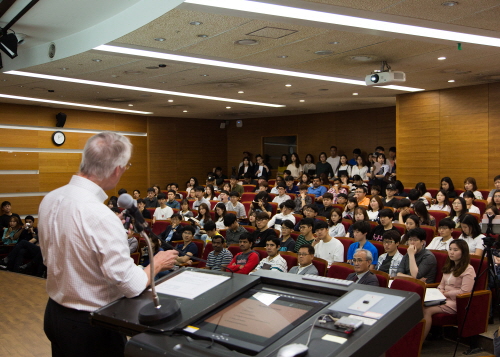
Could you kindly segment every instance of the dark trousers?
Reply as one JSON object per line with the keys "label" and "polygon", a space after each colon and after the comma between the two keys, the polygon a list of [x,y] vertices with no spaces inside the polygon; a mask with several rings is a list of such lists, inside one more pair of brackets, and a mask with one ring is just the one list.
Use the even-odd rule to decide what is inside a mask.
{"label": "dark trousers", "polygon": [[57,303],[49,298],[45,312],[44,321],[44,330],[46,335],[51,342],[53,357],[123,357],[126,339],[122,334],[97,326],[90,325],[90,313],[65,307]]}
{"label": "dark trousers", "polygon": [[41,251],[40,247],[26,240],[23,240],[18,242],[8,256],[8,261],[7,266],[8,270],[16,272],[20,271],[19,270],[19,265],[20,267],[25,259],[34,259],[37,255],[41,255]]}

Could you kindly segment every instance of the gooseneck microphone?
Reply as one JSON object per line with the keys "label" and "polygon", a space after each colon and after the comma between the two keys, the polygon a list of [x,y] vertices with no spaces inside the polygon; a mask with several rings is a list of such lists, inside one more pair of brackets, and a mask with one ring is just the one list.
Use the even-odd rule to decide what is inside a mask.
{"label": "gooseneck microphone", "polygon": [[151,325],[158,324],[174,316],[180,312],[180,306],[176,299],[161,298],[161,303],[156,291],[154,277],[154,256],[151,242],[144,230],[148,225],[141,213],[134,204],[134,201],[131,195],[127,194],[123,194],[119,196],[117,203],[120,208],[126,209],[124,214],[134,219],[134,226],[136,231],[140,233],[147,243],[148,248],[152,294],[153,294],[153,303],[146,304],[139,312],[139,322],[142,324],[146,324]]}

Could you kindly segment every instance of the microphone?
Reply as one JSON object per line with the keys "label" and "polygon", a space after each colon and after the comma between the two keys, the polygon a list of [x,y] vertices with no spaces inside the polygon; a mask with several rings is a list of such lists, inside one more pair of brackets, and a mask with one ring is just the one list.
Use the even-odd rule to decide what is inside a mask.
{"label": "microphone", "polygon": [[119,207],[127,210],[127,214],[134,218],[135,224],[134,226],[137,232],[142,232],[148,225],[139,209],[134,205],[134,201],[131,195],[127,194],[121,194],[118,199],[117,203]]}

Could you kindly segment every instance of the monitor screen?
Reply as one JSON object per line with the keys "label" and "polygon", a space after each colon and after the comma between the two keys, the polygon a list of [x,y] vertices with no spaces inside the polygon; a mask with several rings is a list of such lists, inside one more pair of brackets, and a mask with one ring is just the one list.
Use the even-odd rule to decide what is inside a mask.
{"label": "monitor screen", "polygon": [[186,331],[200,337],[209,338],[245,353],[256,354],[287,333],[304,321],[326,306],[326,302],[261,290],[252,289],[221,307],[187,328]]}

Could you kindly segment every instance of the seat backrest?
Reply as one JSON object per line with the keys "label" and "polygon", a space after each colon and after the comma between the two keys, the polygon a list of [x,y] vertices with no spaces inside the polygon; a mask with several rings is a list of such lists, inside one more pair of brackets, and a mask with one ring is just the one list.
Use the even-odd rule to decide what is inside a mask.
{"label": "seat backrest", "polygon": [[297,265],[298,263],[298,258],[296,253],[287,251],[285,252],[280,252],[280,255],[285,259],[287,263],[288,271],[293,267]]}
{"label": "seat backrest", "polygon": [[461,229],[457,228],[454,228],[452,232],[452,235],[453,239],[458,239],[462,233]]}
{"label": "seat backrest", "polygon": [[221,202],[217,200],[211,200],[209,201],[210,203],[210,209],[213,210],[214,210],[216,205]]}
{"label": "seat backrest", "polygon": [[240,202],[243,204],[245,211],[247,218],[250,210],[250,206],[252,205],[252,202]]}
{"label": "seat backrest", "polygon": [[215,213],[212,209],[209,213],[210,213],[211,219],[211,220],[215,222]]}
{"label": "seat backrest", "polygon": [[241,252],[241,250],[239,244],[231,244],[227,249],[232,253],[233,257],[237,255],[237,254]]}
{"label": "seat backrest", "polygon": [[341,223],[343,224],[345,229],[345,231],[347,236],[347,233],[349,229],[349,227],[353,224],[352,220],[348,219],[345,219],[343,218]]}
{"label": "seat backrest", "polygon": [[344,261],[348,260],[347,259],[347,254],[349,247],[353,242],[354,244],[354,240],[353,238],[345,237],[334,237],[337,239],[343,244],[344,248]]}
{"label": "seat backrest", "polygon": [[295,200],[296,196],[296,194],[292,193],[287,193],[288,197],[289,195],[291,199],[294,200]]}
{"label": "seat backrest", "polygon": [[300,232],[294,231],[293,230],[290,234],[291,237],[296,241],[298,237],[300,234]]}
{"label": "seat backrest", "polygon": [[269,202],[270,206],[271,204],[272,212],[271,210],[272,215],[271,217],[275,215],[277,212],[278,208],[278,204],[274,202]]}
{"label": "seat backrest", "polygon": [[401,236],[405,233],[406,226],[404,225],[406,224],[398,223],[393,223],[393,226],[397,229]]}
{"label": "seat backrest", "polygon": [[[480,200],[476,199],[473,204],[478,207],[480,211],[480,212],[481,217],[484,213],[488,204],[487,201],[488,200]],[[482,195],[484,196],[482,197],[487,197],[487,194],[486,196]]]}
{"label": "seat backrest", "polygon": [[386,287],[387,289],[390,278],[389,274],[386,273],[382,271],[376,270],[372,270],[372,271],[376,276],[378,280],[380,288],[381,287]]}
{"label": "seat backrest", "polygon": [[436,222],[436,227],[440,226],[439,225],[440,220],[447,217],[449,214],[448,212],[435,210],[428,210],[429,214],[433,216],[435,218]]}
{"label": "seat backrest", "polygon": [[278,195],[274,193],[273,193],[269,193],[269,201],[275,200],[273,199]]}
{"label": "seat backrest", "polygon": [[354,272],[354,268],[352,265],[345,263],[335,262],[329,267],[327,276],[333,278],[342,279],[346,279],[348,275]]}
{"label": "seat backrest", "polygon": [[259,255],[261,260],[267,257],[268,255],[268,254],[265,247],[256,247],[252,249],[257,252]]}
{"label": "seat backrest", "polygon": [[435,256],[437,261],[436,274],[435,282],[437,283],[441,282],[443,274],[442,269],[444,266],[448,257],[448,252],[443,250],[430,250],[434,255]]}
{"label": "seat backrest", "polygon": [[[487,269],[488,265],[488,260],[486,256],[485,258],[482,265],[480,266],[481,259],[480,258],[476,258],[471,256],[470,260],[470,264],[473,266],[476,273],[476,276],[478,276],[480,272],[484,272],[485,269]],[[484,290],[487,288],[488,280],[488,273],[485,272],[478,279],[476,285],[475,290]]]}
{"label": "seat backrest", "polygon": [[433,226],[421,225],[420,228],[424,229],[426,233],[426,245],[429,245],[432,241],[433,239],[436,235],[436,227]]}
{"label": "seat backrest", "polygon": [[[211,242],[207,243],[203,251],[203,254],[201,258],[204,260],[207,260],[208,256],[211,251],[213,251],[213,246]],[[198,267],[199,268],[205,267],[207,263],[200,261],[199,260],[197,268]]]}
{"label": "seat backrest", "polygon": [[150,213],[151,217],[155,216],[154,215],[154,211],[155,213],[156,208],[146,208]]}
{"label": "seat backrest", "polygon": [[420,280],[415,279],[411,277],[396,276],[392,282],[390,288],[400,290],[406,291],[413,292],[417,293],[420,297],[423,305],[425,295],[426,287],[425,283]]}
{"label": "seat backrest", "polygon": [[406,245],[401,245],[401,243],[398,247],[398,251],[403,255],[406,255],[407,254],[407,250],[408,246]]}
{"label": "seat backrest", "polygon": [[245,191],[242,195],[240,201],[243,202],[252,202],[254,199],[256,195],[256,193],[254,192],[249,192]]}
{"label": "seat backrest", "polygon": [[256,227],[248,225],[242,225],[242,227],[246,229],[249,233],[253,233],[256,229]]}
{"label": "seat backrest", "polygon": [[140,260],[140,254],[139,252],[135,252],[130,254],[131,258],[134,260],[134,264],[138,265]]}
{"label": "seat backrest", "polygon": [[326,276],[328,267],[328,262],[325,260],[320,258],[314,257],[312,263],[316,268],[318,271],[318,275],[322,276]]}
{"label": "seat backrest", "polygon": [[153,226],[152,229],[153,233],[154,233],[157,235],[161,234],[170,224],[171,226],[171,221],[169,220],[157,220]]}
{"label": "seat backrest", "polygon": [[220,229],[219,232],[225,239],[226,235],[227,229]]}
{"label": "seat backrest", "polygon": [[427,192],[429,192],[433,198],[435,198],[439,189],[429,188],[428,187]]}
{"label": "seat backrest", "polygon": [[382,242],[380,241],[375,241],[371,240],[370,243],[372,243],[376,248],[378,252],[378,256],[379,256],[385,253],[385,250]]}
{"label": "seat backrest", "polygon": [[244,193],[249,192],[253,192],[256,188],[256,186],[254,185],[242,185],[244,190]]}

